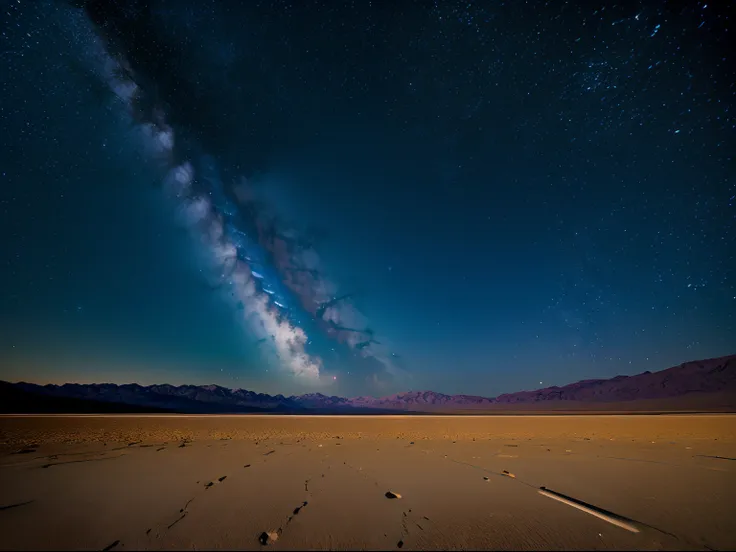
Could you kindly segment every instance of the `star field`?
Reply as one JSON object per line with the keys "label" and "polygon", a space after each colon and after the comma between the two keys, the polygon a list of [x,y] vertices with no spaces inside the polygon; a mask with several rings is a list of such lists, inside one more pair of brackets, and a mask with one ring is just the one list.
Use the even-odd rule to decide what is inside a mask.
{"label": "star field", "polygon": [[658,370],[681,362],[733,353],[736,305],[736,136],[733,19],[723,5],[701,1],[688,4],[548,2],[176,2],[130,0],[95,12],[94,2],[10,1],[0,11],[0,289],[0,379],[203,382],[286,393],[316,386],[333,394],[386,394],[411,388],[490,395],[583,379]]}

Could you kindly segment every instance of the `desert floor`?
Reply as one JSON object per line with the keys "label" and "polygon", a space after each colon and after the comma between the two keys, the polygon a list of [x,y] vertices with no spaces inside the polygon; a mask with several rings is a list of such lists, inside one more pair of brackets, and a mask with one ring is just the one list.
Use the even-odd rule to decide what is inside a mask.
{"label": "desert floor", "polygon": [[[557,549],[678,550],[736,549],[736,415],[542,416],[413,417],[159,416],[0,416],[0,549],[275,549]],[[389,490],[401,498],[387,498]]]}

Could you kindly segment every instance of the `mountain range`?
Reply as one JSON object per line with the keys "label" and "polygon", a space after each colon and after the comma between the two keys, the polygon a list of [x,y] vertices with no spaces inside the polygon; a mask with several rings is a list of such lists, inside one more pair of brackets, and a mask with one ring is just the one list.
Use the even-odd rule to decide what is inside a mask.
{"label": "mountain range", "polygon": [[429,391],[411,391],[380,398],[366,397],[347,398],[316,393],[289,396],[264,394],[242,389],[230,389],[216,385],[179,385],[160,384],[144,386],[137,384],[86,384],[40,385],[23,382],[14,383],[0,382],[0,412],[170,412],[193,413],[364,413],[493,411],[554,410],[601,410],[606,405],[619,405],[614,409],[635,410],[643,404],[658,405],[660,409],[697,408],[711,405],[716,409],[736,410],[736,355],[689,362],[664,370],[611,378],[584,380],[563,386],[504,394],[492,398],[468,395],[450,395]]}

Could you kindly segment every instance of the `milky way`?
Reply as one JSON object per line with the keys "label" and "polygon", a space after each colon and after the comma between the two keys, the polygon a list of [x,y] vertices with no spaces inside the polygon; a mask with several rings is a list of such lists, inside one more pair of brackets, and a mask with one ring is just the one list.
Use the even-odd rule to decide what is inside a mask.
{"label": "milky way", "polygon": [[[305,329],[307,325],[353,350],[353,355],[373,360],[373,378],[392,377],[400,373],[369,327],[366,319],[350,302],[350,294],[337,295],[337,287],[324,276],[319,257],[311,242],[273,215],[268,205],[258,200],[256,191],[242,175],[226,182],[221,175],[217,157],[203,150],[202,145],[191,139],[181,148],[178,143],[180,133],[169,122],[166,103],[157,98],[154,85],[136,71],[135,54],[143,45],[124,33],[127,25],[146,25],[146,19],[140,20],[144,7],[119,9],[104,2],[87,2],[86,9],[100,33],[98,72],[127,109],[130,117],[139,126],[148,150],[167,173],[163,180],[164,189],[178,205],[181,218],[208,253],[211,261],[211,284],[228,292],[234,307],[241,309],[249,331],[262,343],[268,344],[277,361],[293,375],[312,383],[324,380],[322,358],[308,351],[312,342]],[[157,39],[150,35],[146,40],[148,47],[157,47]],[[303,324],[302,319],[309,319],[312,324]]]}

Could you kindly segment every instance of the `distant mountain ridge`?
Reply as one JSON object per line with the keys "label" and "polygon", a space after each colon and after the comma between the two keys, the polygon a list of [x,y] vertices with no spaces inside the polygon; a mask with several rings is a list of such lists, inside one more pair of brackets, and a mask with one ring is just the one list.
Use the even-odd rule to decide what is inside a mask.
{"label": "distant mountain ridge", "polygon": [[[416,412],[497,409],[505,405],[563,405],[567,403],[627,403],[641,400],[677,398],[689,395],[723,392],[736,392],[736,354],[724,357],[689,362],[657,372],[646,372],[632,376],[619,376],[609,379],[583,380],[560,387],[555,386],[537,390],[503,394],[493,398],[468,395],[450,395],[429,391],[411,391],[380,398],[366,397],[346,398],[315,393],[288,396],[259,393],[242,389],[230,389],[216,385],[181,385],[157,384],[145,386],[137,384],[89,384],[39,385],[23,382],[11,384],[3,381],[0,410],[7,412],[30,397],[84,401],[97,404],[101,403],[127,405],[137,411],[148,409],[167,412],[208,413],[303,413]],[[14,392],[27,398],[12,400]]]}

